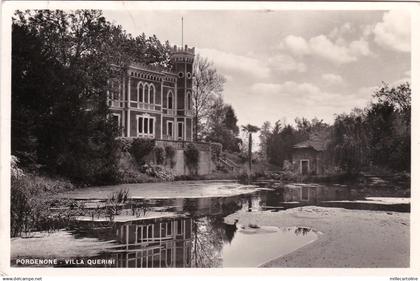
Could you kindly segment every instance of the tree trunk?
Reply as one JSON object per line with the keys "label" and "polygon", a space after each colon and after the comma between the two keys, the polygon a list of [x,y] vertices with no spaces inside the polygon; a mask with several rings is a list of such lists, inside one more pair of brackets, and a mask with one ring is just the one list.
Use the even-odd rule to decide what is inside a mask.
{"label": "tree trunk", "polygon": [[250,173],[251,175],[252,163],[252,133],[249,133],[249,139],[248,148],[248,152],[249,168]]}
{"label": "tree trunk", "polygon": [[196,142],[198,138],[198,117],[196,113],[196,116],[194,118],[194,133],[193,140]]}

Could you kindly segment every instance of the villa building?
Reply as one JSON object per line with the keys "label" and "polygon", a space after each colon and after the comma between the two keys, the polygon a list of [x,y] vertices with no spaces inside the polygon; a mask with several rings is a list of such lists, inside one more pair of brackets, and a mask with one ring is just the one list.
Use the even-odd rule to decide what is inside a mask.
{"label": "villa building", "polygon": [[168,140],[193,141],[192,92],[192,70],[196,48],[190,48],[186,45],[182,47],[174,46],[171,53],[172,70],[166,68],[133,63],[127,68],[127,72],[122,79],[116,79],[110,80],[111,85],[108,100],[113,119],[117,122],[121,130],[121,137],[136,137]]}
{"label": "villa building", "polygon": [[[203,175],[210,174],[215,168],[212,158],[212,146],[220,146],[222,145],[203,142],[197,142],[193,140],[193,123],[192,76],[195,48],[189,48],[186,44],[183,48],[175,46],[171,49],[170,68],[133,63],[129,65],[122,75],[109,80],[108,102],[112,117],[120,129],[120,138],[146,138],[156,140],[155,145],[164,148],[171,145],[176,151],[173,159],[174,165],[169,165],[176,175],[187,175],[193,173]],[[195,147],[199,150],[199,161],[195,171],[191,170],[186,163],[184,151],[189,142],[194,142]],[[157,162],[152,152],[147,159],[151,162]]]}

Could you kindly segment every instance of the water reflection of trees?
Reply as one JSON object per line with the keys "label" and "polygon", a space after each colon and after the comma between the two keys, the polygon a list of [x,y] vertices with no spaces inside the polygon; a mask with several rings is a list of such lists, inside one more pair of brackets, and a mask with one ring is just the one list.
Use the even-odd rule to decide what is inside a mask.
{"label": "water reflection of trees", "polygon": [[[224,223],[224,217],[242,208],[243,201],[236,198],[220,198],[217,200],[209,200],[207,203],[209,208],[206,213],[212,216],[206,216],[196,217],[193,219],[192,246],[192,265],[195,267],[218,267],[222,266],[222,252],[224,243],[230,243],[234,236],[236,229],[236,223],[233,225],[228,225]],[[194,214],[193,210],[190,211]]]}
{"label": "water reflection of trees", "polygon": [[223,229],[217,226],[217,218],[213,217],[201,217],[193,220],[192,251],[192,265],[195,267],[217,267],[221,266],[222,262],[223,234]]}

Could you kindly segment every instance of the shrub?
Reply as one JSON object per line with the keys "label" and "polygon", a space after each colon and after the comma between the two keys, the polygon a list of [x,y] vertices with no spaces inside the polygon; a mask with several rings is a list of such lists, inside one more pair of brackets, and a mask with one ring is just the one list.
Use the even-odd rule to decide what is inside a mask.
{"label": "shrub", "polygon": [[[50,195],[64,190],[73,189],[73,185],[67,181],[60,179],[53,179],[22,172],[19,176],[12,172],[11,181],[11,203],[10,218],[11,236],[14,237],[32,231],[55,230],[67,225],[75,215],[79,215],[80,210],[74,207],[74,202],[71,201],[67,202],[59,202],[59,205],[64,207],[62,210],[53,212],[50,208],[57,204],[56,200],[51,200]],[[18,169],[13,163],[11,169]]]}
{"label": "shrub", "polygon": [[115,215],[118,215],[122,207],[122,205],[126,203],[128,199],[129,195],[129,190],[127,189],[121,189],[117,192],[113,192],[108,198],[106,204],[106,214],[109,218],[111,222],[114,220]]}
{"label": "shrub", "polygon": [[216,162],[220,157],[222,150],[222,145],[218,143],[211,143],[210,147],[211,151],[211,158],[213,162]]}
{"label": "shrub", "polygon": [[129,152],[133,141],[132,139],[122,138],[121,138],[117,140],[118,145],[121,152]]}
{"label": "shrub", "polygon": [[185,158],[185,162],[187,166],[192,173],[197,174],[198,170],[199,158],[199,151],[195,145],[191,143],[189,143],[186,147],[184,151]]}
{"label": "shrub", "polygon": [[11,158],[11,165],[10,163],[11,169],[11,177],[16,179],[22,177],[24,175],[22,169],[21,169],[18,167],[19,161],[17,157],[12,155]]}
{"label": "shrub", "polygon": [[130,148],[130,153],[131,153],[138,164],[138,165],[142,165],[145,163],[144,159],[153,149],[155,145],[155,141],[151,139],[134,139]]}
{"label": "shrub", "polygon": [[174,147],[169,145],[165,147],[165,149],[166,159],[169,160],[170,166],[172,168],[174,167],[176,163],[175,156],[176,151]]}
{"label": "shrub", "polygon": [[172,181],[174,180],[174,176],[172,172],[172,171],[165,169],[165,167],[159,165],[155,165],[145,164],[140,168],[141,172],[150,176],[153,177],[157,178],[164,181]]}
{"label": "shrub", "polygon": [[164,163],[165,159],[165,151],[162,147],[158,146],[157,146],[152,150],[154,150],[155,160],[156,160],[156,164],[161,165]]}

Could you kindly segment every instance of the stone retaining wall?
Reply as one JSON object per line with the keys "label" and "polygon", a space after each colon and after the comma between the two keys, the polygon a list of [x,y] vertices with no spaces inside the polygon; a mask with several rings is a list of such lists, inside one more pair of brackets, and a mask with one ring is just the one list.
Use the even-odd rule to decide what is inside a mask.
{"label": "stone retaining wall", "polygon": [[[174,162],[175,162],[173,167],[168,159],[165,160],[165,166],[174,170],[175,175],[181,176],[182,175],[190,175],[195,173],[195,171],[190,171],[186,164],[184,152],[188,144],[194,144],[199,151],[199,161],[197,169],[197,175],[207,175],[211,173],[216,170],[216,166],[214,162],[216,151],[221,151],[221,144],[217,143],[199,142],[178,141],[168,140],[160,140],[155,140],[155,146],[164,148],[170,146],[175,149]],[[155,154],[152,152],[144,158],[146,162],[156,163]],[[132,140],[134,138],[123,138]]]}

